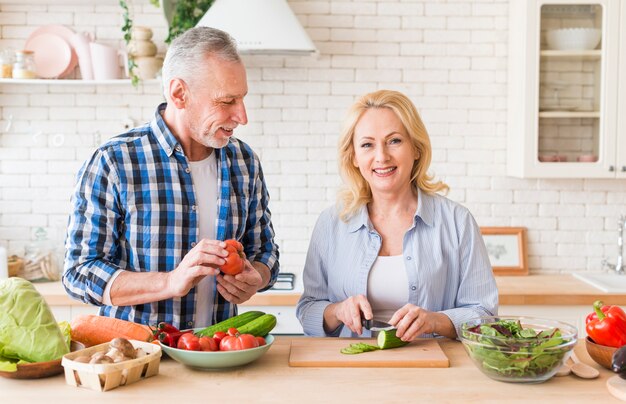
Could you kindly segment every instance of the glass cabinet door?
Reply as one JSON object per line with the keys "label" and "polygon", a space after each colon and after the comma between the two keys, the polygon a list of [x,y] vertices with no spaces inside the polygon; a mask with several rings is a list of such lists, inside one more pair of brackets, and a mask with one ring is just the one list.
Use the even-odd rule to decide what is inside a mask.
{"label": "glass cabinet door", "polygon": [[605,80],[603,76],[602,61],[603,6],[598,4],[575,5],[571,4],[542,4],[540,11],[540,55],[539,62],[538,137],[536,158],[539,162],[555,164],[566,162],[596,163],[599,159],[600,147],[601,107],[603,91],[602,84]]}
{"label": "glass cabinet door", "polygon": [[620,29],[620,7],[626,7],[626,1],[612,0],[531,0],[511,3],[510,76],[509,110],[508,173],[515,176],[534,178],[616,178],[616,158],[618,117],[617,117],[619,70],[626,67],[619,67]]}

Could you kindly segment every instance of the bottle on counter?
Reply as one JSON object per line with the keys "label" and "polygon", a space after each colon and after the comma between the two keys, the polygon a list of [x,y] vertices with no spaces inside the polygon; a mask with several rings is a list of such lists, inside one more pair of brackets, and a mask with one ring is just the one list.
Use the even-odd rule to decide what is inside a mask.
{"label": "bottle on counter", "polygon": [[12,74],[13,78],[20,79],[33,79],[37,77],[34,59],[34,52],[26,50],[15,51],[15,61],[13,65]]}
{"label": "bottle on counter", "polygon": [[14,61],[14,52],[10,50],[2,50],[0,53],[0,78],[12,78],[12,72]]}

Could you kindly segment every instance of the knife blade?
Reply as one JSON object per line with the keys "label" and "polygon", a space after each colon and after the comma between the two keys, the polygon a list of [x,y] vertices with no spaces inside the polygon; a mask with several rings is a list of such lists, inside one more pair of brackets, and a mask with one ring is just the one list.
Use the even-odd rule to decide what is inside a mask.
{"label": "knife blade", "polygon": [[372,319],[368,320],[363,317],[361,319],[361,323],[364,328],[369,330],[372,331],[386,331],[390,330],[395,329],[395,327],[385,322],[380,321]]}

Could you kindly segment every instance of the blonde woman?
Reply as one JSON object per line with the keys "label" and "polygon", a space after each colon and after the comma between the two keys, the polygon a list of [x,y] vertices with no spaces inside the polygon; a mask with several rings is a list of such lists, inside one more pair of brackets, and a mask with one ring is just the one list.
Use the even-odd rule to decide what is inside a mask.
{"label": "blonde woman", "polygon": [[382,90],[362,96],[350,109],[339,143],[339,166],[345,185],[337,204],[321,213],[313,232],[304,269],[304,291],[297,307],[297,315],[307,336],[371,336],[370,332],[361,327],[361,317],[387,322],[397,327],[397,334],[402,340],[411,341],[417,337],[440,336],[456,338],[462,323],[471,318],[497,314],[498,293],[486,249],[476,222],[466,208],[438,194],[447,191],[447,185],[433,180],[428,171],[431,160],[431,147],[429,137],[417,110],[408,97],[396,91]]}

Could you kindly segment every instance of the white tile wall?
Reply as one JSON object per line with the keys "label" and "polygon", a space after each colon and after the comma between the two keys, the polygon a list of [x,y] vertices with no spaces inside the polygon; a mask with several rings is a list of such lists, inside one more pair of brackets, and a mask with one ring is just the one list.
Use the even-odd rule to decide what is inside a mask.
{"label": "white tile wall", "polygon": [[[615,223],[619,213],[626,213],[626,184],[625,180],[524,180],[505,177],[508,2],[518,0],[370,0],[288,1],[321,52],[320,57],[246,56],[250,93],[247,99],[250,124],[240,129],[237,135],[252,145],[261,156],[272,198],[271,202],[283,270],[301,273],[311,230],[320,211],[333,202],[338,183],[335,150],[342,115],[356,97],[365,92],[388,87],[406,92],[418,106],[431,135],[435,154],[431,172],[451,185],[450,197],[468,206],[482,226],[528,226],[529,260],[532,272],[548,272],[598,270],[603,256],[612,258],[616,249]],[[161,98],[159,84],[101,86],[1,85],[0,90],[0,242],[12,253],[21,253],[37,226],[44,226],[61,248],[74,174],[99,142],[122,131],[129,122],[136,124],[150,119]],[[0,0],[0,48],[21,48],[29,34],[40,24],[64,24],[76,30],[93,32],[99,42],[121,46],[121,11],[116,1],[34,0]],[[135,24],[152,26],[160,52],[164,53],[165,24],[160,12],[145,0],[132,0]]]}

